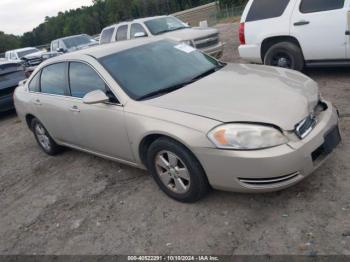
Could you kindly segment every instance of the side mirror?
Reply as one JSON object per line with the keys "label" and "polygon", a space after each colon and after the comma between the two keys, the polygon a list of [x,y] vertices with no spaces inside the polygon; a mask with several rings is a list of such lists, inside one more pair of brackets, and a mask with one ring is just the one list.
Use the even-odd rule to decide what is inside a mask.
{"label": "side mirror", "polygon": [[63,48],[57,48],[57,50],[56,51],[60,53],[64,53],[67,51]]}
{"label": "side mirror", "polygon": [[109,98],[107,96],[103,91],[99,90],[95,90],[95,91],[90,92],[86,94],[83,98],[83,103],[88,104],[96,104],[109,102]]}
{"label": "side mirror", "polygon": [[148,37],[146,36],[148,35],[144,32],[139,32],[134,34],[134,38]]}

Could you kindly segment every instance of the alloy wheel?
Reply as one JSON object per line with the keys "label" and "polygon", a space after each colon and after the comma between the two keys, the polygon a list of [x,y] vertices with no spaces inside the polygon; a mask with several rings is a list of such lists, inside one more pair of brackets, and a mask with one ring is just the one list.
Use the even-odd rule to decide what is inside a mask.
{"label": "alloy wheel", "polygon": [[156,155],[155,162],[156,170],[159,177],[163,184],[173,192],[175,193],[182,194],[187,193],[190,187],[190,174],[188,169],[180,157],[173,153],[169,151],[161,151]]}
{"label": "alloy wheel", "polygon": [[46,151],[50,151],[51,149],[51,145],[50,138],[49,138],[45,129],[40,123],[37,123],[35,126],[35,134],[37,137],[40,144]]}

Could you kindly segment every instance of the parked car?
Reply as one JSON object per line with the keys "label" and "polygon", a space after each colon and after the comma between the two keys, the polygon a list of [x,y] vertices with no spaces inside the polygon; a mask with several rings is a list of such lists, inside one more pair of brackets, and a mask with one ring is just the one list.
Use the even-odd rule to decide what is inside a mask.
{"label": "parked car", "polygon": [[20,81],[26,79],[23,66],[19,63],[1,60],[0,61],[0,112],[8,111],[14,109],[13,98],[13,94],[15,89],[18,85]]}
{"label": "parked car", "polygon": [[321,0],[317,1],[311,0],[250,0],[247,5],[241,19],[240,30],[240,43],[239,52],[241,57],[250,62],[283,67],[297,70],[301,70],[306,66],[329,66],[350,65],[350,36],[348,15],[350,10],[350,0]]}
{"label": "parked car", "polygon": [[5,58],[10,61],[13,62],[19,62],[23,63],[26,68],[31,68],[35,67],[41,63],[45,60],[56,56],[60,54],[57,52],[49,52],[32,47],[26,47],[28,48],[24,48],[13,50],[7,51],[5,54]]}
{"label": "parked car", "polygon": [[125,22],[106,27],[102,32],[100,38],[100,44],[103,44],[112,42],[128,40],[143,37],[150,37],[161,36],[172,39],[176,41],[183,42],[189,45],[207,53],[208,54],[218,58],[222,56],[224,45],[220,40],[219,32],[218,29],[212,28],[206,28],[194,27],[192,28],[177,18],[172,16],[159,16],[157,17],[152,17],[139,19],[129,22]]}
{"label": "parked car", "polygon": [[91,46],[98,45],[98,42],[95,40],[90,36],[86,34],[82,34],[80,35],[76,35],[57,39],[51,42],[51,47],[50,45],[51,52],[58,52],[65,53],[74,51],[91,47]]}
{"label": "parked car", "polygon": [[168,40],[161,40],[153,38],[100,46],[57,57],[42,63],[26,83],[15,90],[15,103],[18,115],[32,131],[41,148],[49,155],[57,154],[63,145],[140,168],[147,168],[163,191],[177,201],[192,202],[204,196],[210,188],[242,192],[264,192],[284,189],[301,181],[321,165],[340,141],[337,110],[331,103],[321,99],[317,83],[299,72],[284,69],[253,65],[225,64],[187,45]]}

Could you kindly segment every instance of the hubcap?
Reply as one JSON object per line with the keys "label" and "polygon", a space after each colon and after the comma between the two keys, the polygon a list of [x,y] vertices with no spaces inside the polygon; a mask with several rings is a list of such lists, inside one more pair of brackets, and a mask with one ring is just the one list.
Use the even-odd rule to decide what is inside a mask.
{"label": "hubcap", "polygon": [[51,147],[50,139],[49,138],[44,128],[41,124],[37,123],[35,127],[35,133],[37,137],[40,144],[45,150],[50,151]]}
{"label": "hubcap", "polygon": [[171,152],[167,151],[162,151],[157,154],[155,161],[155,164],[157,173],[161,180],[164,185],[172,191],[176,193],[183,194],[189,190],[190,186],[190,177],[189,172],[187,168],[181,159],[175,154]]}
{"label": "hubcap", "polygon": [[292,62],[291,58],[286,54],[285,54],[279,53],[281,54],[276,54],[273,58],[272,65],[284,68],[291,68]]}

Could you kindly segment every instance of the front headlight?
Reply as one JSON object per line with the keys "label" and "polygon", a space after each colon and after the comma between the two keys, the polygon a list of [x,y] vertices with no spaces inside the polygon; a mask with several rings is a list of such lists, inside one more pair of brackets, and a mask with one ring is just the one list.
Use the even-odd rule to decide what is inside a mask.
{"label": "front headlight", "polygon": [[250,150],[257,149],[261,149],[273,147],[287,143],[288,141],[287,137],[283,135],[280,131],[275,128],[267,126],[251,124],[226,124],[216,128],[209,132],[208,137],[218,148],[223,149]]}

